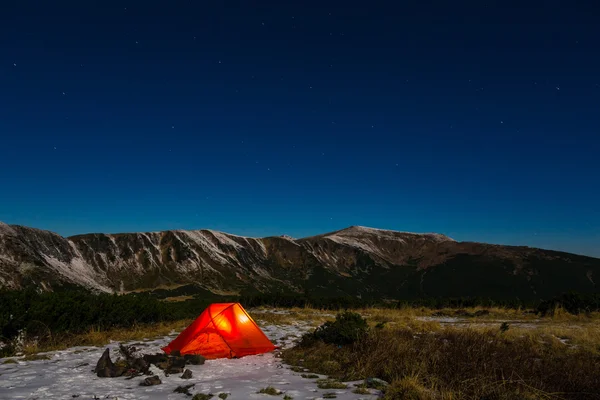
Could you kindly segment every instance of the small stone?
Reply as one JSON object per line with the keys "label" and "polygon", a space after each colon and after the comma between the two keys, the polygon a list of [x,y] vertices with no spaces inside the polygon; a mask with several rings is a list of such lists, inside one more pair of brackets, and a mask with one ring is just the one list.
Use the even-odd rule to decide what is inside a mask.
{"label": "small stone", "polygon": [[191,396],[191,393],[189,393],[189,390],[195,386],[195,384],[190,384],[188,385],[182,386],[178,386],[174,391],[174,393],[180,393],[185,394]]}
{"label": "small stone", "polygon": [[157,375],[154,375],[154,376],[147,378],[144,379],[140,384],[140,386],[150,386],[157,385],[162,383],[160,379]]}
{"label": "small stone", "polygon": [[191,379],[193,375],[192,376],[192,371],[188,369],[186,369],[181,377],[181,379]]}

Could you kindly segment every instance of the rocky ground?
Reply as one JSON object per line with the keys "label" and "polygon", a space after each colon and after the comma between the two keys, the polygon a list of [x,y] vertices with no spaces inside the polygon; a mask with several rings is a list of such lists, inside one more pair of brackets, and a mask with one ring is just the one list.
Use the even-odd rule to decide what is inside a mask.
{"label": "rocky ground", "polygon": [[[27,360],[23,358],[0,359],[0,399],[120,399],[149,399],[186,399],[198,394],[213,394],[215,400],[227,393],[227,399],[244,399],[277,398],[310,399],[333,398],[331,394],[342,400],[375,399],[378,395],[374,389],[370,395],[352,393],[352,385],[347,389],[318,389],[315,376],[303,378],[300,372],[293,371],[277,357],[277,352],[234,359],[208,360],[199,366],[189,362],[182,368],[177,365],[170,371],[162,364],[163,370],[151,362],[146,375],[131,371],[115,371],[124,364],[116,359],[120,356],[118,343],[112,343],[105,347],[78,347],[60,351],[38,354],[36,360]],[[295,322],[291,323],[263,326],[264,332],[281,347],[289,346],[311,327],[309,323]],[[160,348],[175,338],[177,332],[171,335],[156,339],[150,339],[125,345],[136,347],[136,354],[155,354],[161,352]],[[99,360],[108,348],[113,366],[106,364],[95,372]],[[280,394],[274,396],[258,392],[271,386]],[[96,375],[110,375],[111,371],[122,376],[111,378]]]}

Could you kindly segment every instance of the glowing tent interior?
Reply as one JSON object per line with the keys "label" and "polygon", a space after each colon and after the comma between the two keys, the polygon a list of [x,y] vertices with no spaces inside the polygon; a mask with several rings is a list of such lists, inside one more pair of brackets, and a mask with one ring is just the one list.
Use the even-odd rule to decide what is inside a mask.
{"label": "glowing tent interior", "polygon": [[170,343],[161,350],[168,354],[177,350],[181,355],[190,354],[199,354],[208,359],[225,358],[238,358],[248,355],[259,354],[271,351],[276,348],[239,303],[214,303],[204,310],[196,320],[182,332]]}

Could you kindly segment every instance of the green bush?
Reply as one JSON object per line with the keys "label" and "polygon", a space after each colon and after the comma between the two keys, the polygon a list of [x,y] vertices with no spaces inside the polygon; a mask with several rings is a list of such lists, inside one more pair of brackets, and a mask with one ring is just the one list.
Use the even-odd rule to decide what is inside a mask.
{"label": "green bush", "polygon": [[319,340],[328,344],[341,345],[345,345],[352,344],[366,335],[368,331],[368,322],[360,314],[346,310],[345,312],[337,314],[335,321],[329,321],[318,327],[314,332],[303,336],[301,344],[308,345],[312,342]]}

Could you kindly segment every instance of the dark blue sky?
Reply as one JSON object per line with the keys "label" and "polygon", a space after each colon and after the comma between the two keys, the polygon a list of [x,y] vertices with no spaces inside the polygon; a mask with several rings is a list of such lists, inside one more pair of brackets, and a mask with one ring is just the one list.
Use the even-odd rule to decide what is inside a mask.
{"label": "dark blue sky", "polygon": [[600,7],[592,1],[470,2],[428,1],[160,1],[18,1],[0,3],[0,221],[49,229],[65,235],[80,233],[212,228],[245,235],[309,235],[356,225],[421,232],[441,232],[457,239],[537,246],[600,256]]}

